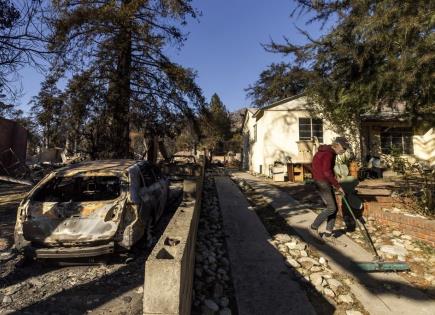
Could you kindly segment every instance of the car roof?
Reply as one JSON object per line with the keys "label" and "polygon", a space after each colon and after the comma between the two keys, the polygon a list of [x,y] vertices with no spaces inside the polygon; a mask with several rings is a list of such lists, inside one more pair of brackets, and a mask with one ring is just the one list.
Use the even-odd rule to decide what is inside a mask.
{"label": "car roof", "polygon": [[114,159],[112,160],[102,160],[86,161],[64,167],[56,170],[57,175],[66,176],[73,176],[80,173],[84,173],[103,176],[106,175],[122,174],[135,164],[148,164],[147,161],[140,160],[140,161],[128,159]]}

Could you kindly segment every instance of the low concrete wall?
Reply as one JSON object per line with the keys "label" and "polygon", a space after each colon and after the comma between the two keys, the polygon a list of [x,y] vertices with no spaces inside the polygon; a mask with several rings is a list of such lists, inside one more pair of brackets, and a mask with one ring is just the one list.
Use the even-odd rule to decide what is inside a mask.
{"label": "low concrete wall", "polygon": [[[390,209],[394,207],[400,207],[407,204],[405,204],[401,201],[389,196],[378,196],[362,197],[363,203],[362,215],[371,216],[380,224],[385,224],[390,226],[416,238],[417,239],[427,243],[432,246],[435,246],[435,220],[433,220],[417,217],[409,216],[403,213],[394,213],[383,209]],[[336,199],[338,207],[342,210],[342,205],[341,198],[337,197]]]}
{"label": "low concrete wall", "polygon": [[146,262],[145,267],[144,296],[143,314],[190,314],[192,294],[196,235],[201,205],[203,177],[204,179],[204,169],[201,175],[195,180],[185,180],[183,200]]}

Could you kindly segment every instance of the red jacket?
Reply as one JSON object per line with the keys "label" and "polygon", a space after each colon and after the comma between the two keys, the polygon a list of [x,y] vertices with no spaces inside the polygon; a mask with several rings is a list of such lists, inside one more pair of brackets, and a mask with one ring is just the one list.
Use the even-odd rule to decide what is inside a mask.
{"label": "red jacket", "polygon": [[322,181],[330,183],[333,187],[339,188],[340,186],[336,178],[335,178],[333,169],[335,164],[335,160],[336,154],[330,145],[321,145],[318,150],[318,152],[314,155],[312,163],[312,169],[313,179],[318,181]]}

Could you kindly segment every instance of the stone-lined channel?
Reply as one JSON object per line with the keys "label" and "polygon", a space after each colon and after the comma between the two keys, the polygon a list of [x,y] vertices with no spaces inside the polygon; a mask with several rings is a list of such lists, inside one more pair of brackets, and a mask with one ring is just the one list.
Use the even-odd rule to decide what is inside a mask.
{"label": "stone-lined channel", "polygon": [[222,217],[214,180],[214,175],[220,175],[218,170],[211,169],[206,172],[204,182],[203,190],[202,207],[198,226],[195,261],[194,284],[192,315],[206,314],[204,315],[213,314],[226,315],[237,314],[237,309],[232,280],[230,265],[224,233],[222,227]]}

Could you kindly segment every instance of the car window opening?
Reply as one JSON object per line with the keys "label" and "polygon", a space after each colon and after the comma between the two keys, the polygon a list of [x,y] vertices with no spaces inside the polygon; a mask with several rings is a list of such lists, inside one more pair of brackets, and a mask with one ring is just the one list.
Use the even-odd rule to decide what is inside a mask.
{"label": "car window opening", "polygon": [[94,201],[113,200],[120,196],[121,190],[121,186],[120,179],[115,176],[77,176],[75,177],[56,177],[48,182],[36,192],[32,199],[35,201],[44,202],[77,202]]}

